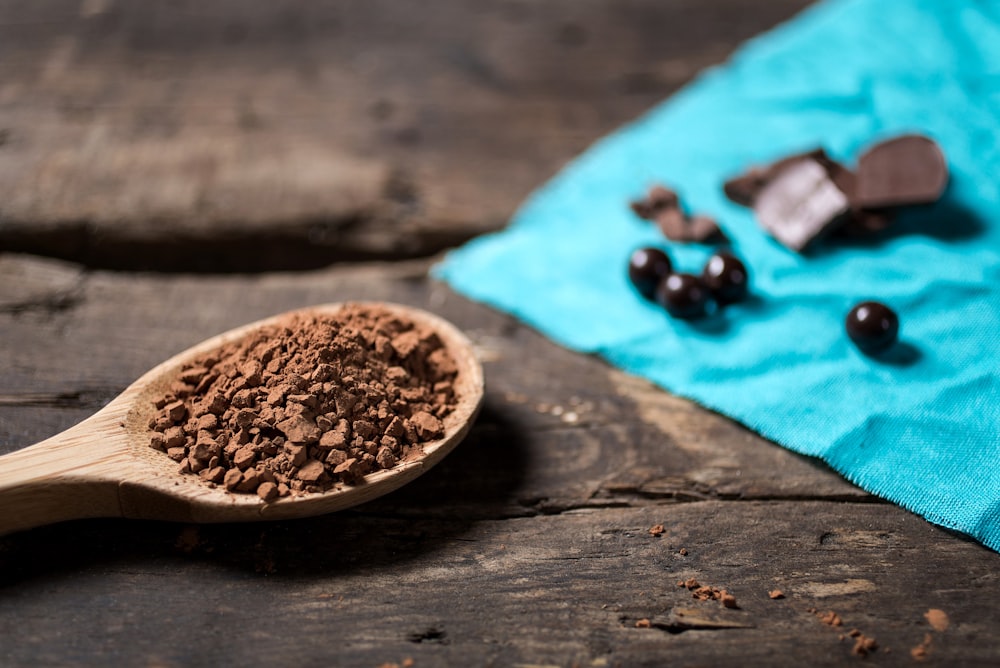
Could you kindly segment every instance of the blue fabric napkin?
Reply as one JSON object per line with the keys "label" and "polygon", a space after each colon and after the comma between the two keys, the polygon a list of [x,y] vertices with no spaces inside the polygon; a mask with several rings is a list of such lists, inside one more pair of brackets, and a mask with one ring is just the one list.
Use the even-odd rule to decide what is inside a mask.
{"label": "blue fabric napkin", "polygon": [[[597,143],[525,203],[506,231],[475,240],[447,257],[434,271],[460,293],[514,314],[564,346],[605,357],[613,364],[733,418],[788,449],[821,458],[859,486],[1000,550],[1000,45],[1000,3],[987,0],[829,0],[743,47],[724,67],[713,69],[639,120]],[[750,211],[726,201],[720,184],[749,166],[820,146],[853,168],[861,150],[879,140],[913,130],[931,136],[944,148],[952,179],[940,204],[904,214],[888,232],[863,241],[826,241],[803,256],[783,248],[760,228]],[[704,321],[680,322],[637,296],[626,278],[627,259],[633,249],[647,244],[666,248],[679,269],[698,273],[711,248],[668,243],[653,224],[638,219],[626,205],[658,181],[677,189],[688,211],[715,216],[750,269],[753,298]],[[844,333],[844,317],[853,304],[868,298],[888,303],[901,317],[900,343],[887,356],[874,359],[861,355]]]}

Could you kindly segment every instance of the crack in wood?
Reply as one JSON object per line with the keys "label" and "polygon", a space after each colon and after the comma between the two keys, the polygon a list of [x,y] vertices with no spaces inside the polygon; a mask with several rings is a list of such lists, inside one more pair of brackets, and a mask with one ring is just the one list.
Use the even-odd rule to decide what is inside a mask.
{"label": "crack in wood", "polygon": [[627,627],[656,629],[671,634],[679,634],[691,630],[719,631],[757,628],[753,624],[732,620],[727,620],[707,616],[704,611],[692,608],[674,609],[667,615],[638,619],[626,615],[619,618],[620,623]]}
{"label": "crack in wood", "polygon": [[0,407],[42,407],[80,409],[99,409],[121,392],[123,389],[106,389],[53,393],[0,394]]}
{"label": "crack in wood", "polygon": [[313,270],[344,262],[393,261],[427,258],[466,242],[479,231],[469,228],[448,229],[430,224],[414,226],[405,234],[387,234],[400,225],[381,216],[359,215],[349,218],[288,221],[271,229],[255,231],[243,230],[198,237],[176,233],[170,239],[153,235],[148,238],[127,235],[99,234],[94,226],[84,223],[59,227],[42,227],[25,224],[14,226],[9,222],[0,230],[0,251],[26,253],[77,263],[86,268],[126,272],[130,271],[211,274]]}
{"label": "crack in wood", "polygon": [[83,301],[82,290],[75,290],[71,292],[49,295],[41,298],[6,304],[0,304],[0,314],[10,314],[17,315],[29,312],[41,312],[51,314],[56,314],[68,311],[80,305]]}
{"label": "crack in wood", "polygon": [[406,639],[410,642],[420,644],[428,643],[446,645],[450,643],[445,630],[434,627],[430,627],[422,631],[413,632],[407,635]]}

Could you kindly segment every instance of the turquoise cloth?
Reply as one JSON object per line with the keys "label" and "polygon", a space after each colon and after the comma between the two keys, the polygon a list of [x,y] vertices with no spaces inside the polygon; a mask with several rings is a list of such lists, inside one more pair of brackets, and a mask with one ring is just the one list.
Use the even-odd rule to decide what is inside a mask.
{"label": "turquoise cloth", "polygon": [[[744,46],[724,67],[711,70],[646,116],[597,143],[525,203],[506,231],[476,240],[447,256],[434,272],[461,293],[514,314],[564,346],[602,356],[615,365],[731,417],[788,449],[821,458],[860,487],[1000,550],[1000,158],[1000,2],[964,0],[830,0]],[[749,211],[724,199],[721,182],[749,166],[819,146],[852,167],[862,149],[881,139],[914,130],[938,140],[952,169],[950,186],[938,206],[905,213],[888,232],[864,241],[827,241],[804,256],[785,249],[763,231]],[[750,269],[754,298],[703,321],[679,322],[636,296],[626,277],[627,258],[635,247],[654,244],[667,249],[679,269],[698,273],[710,248],[668,243],[652,224],[637,219],[626,204],[658,181],[676,188],[688,211],[716,216]],[[859,353],[844,333],[843,318],[854,303],[868,299],[886,302],[901,315],[901,343],[885,358],[871,359]]]}

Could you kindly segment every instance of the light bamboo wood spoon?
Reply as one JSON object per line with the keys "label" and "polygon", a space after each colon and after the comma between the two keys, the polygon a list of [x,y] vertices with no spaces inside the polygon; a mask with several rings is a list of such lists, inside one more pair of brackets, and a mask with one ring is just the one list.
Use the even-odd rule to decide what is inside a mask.
{"label": "light bamboo wood spoon", "polygon": [[[157,412],[152,402],[175,380],[184,364],[290,314],[284,314],[250,324],[211,338],[167,360],[142,376],[100,411],[74,427],[30,447],[0,457],[0,535],[64,520],[98,517],[117,517],[188,522],[236,522],[306,517],[352,507],[385,494],[416,478],[442,459],[465,437],[483,401],[483,372],[468,339],[449,322],[419,309],[385,303],[369,303],[434,330],[456,361],[459,371],[454,384],[459,404],[444,420],[445,434],[441,439],[423,444],[424,456],[372,474],[356,485],[338,484],[326,492],[286,497],[265,504],[256,494],[234,494],[209,486],[196,476],[179,474],[177,463],[150,447],[149,419]],[[300,313],[336,313],[343,304],[329,304],[296,311]]]}

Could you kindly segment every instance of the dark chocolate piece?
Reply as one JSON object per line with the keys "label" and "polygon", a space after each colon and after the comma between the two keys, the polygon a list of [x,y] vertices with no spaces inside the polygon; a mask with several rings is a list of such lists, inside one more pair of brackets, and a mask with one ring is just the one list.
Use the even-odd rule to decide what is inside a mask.
{"label": "dark chocolate piece", "polygon": [[702,215],[689,217],[684,213],[677,195],[674,191],[656,184],[649,191],[645,199],[631,202],[631,208],[640,217],[655,222],[665,237],[673,241],[694,242],[724,241],[725,237],[714,219]]}
{"label": "dark chocolate piece", "polygon": [[741,206],[752,207],[760,190],[769,182],[769,174],[766,169],[752,168],[745,173],[734,177],[726,181],[723,186],[724,192],[728,199]]}
{"label": "dark chocolate piece", "polygon": [[682,240],[705,243],[708,242],[725,242],[726,238],[714,218],[704,215],[697,215],[692,217],[688,220],[687,233],[687,238]]}
{"label": "dark chocolate piece", "polygon": [[683,318],[694,318],[705,314],[709,299],[709,293],[707,289],[695,275],[684,273],[671,273],[657,287],[655,295],[656,301],[674,317]]}
{"label": "dark chocolate piece", "polygon": [[660,185],[654,185],[649,190],[646,199],[634,201],[630,204],[632,209],[640,218],[655,221],[662,213],[680,209],[679,198],[675,192]]}
{"label": "dark chocolate piece", "polygon": [[857,173],[857,186],[852,198],[852,206],[858,208],[881,208],[932,203],[938,200],[946,187],[948,179],[948,168],[942,151],[932,139],[918,135],[904,135],[875,145],[860,156]]}
{"label": "dark chocolate piece", "polygon": [[878,232],[888,227],[893,222],[893,212],[889,210],[857,209],[850,209],[841,231],[850,236],[864,236]]}
{"label": "dark chocolate piece", "polygon": [[792,155],[765,166],[752,167],[742,174],[732,178],[725,182],[723,186],[724,192],[729,199],[735,203],[752,208],[760,192],[772,181],[775,176],[788,166],[805,159],[815,160],[825,167],[844,171],[850,174],[848,170],[828,157],[823,149],[819,148],[806,152]]}
{"label": "dark chocolate piece", "polygon": [[681,241],[686,240],[688,223],[687,219],[683,212],[680,208],[673,208],[661,211],[655,218],[655,222],[665,237],[672,240]]}
{"label": "dark chocolate piece", "polygon": [[639,292],[648,299],[652,299],[657,286],[672,270],[672,264],[666,253],[657,248],[640,248],[633,252],[630,258],[628,271],[630,280]]}
{"label": "dark chocolate piece", "polygon": [[882,303],[871,301],[867,301],[858,304],[849,312],[845,320],[845,325],[848,335],[861,351],[867,354],[872,354],[880,352],[886,349],[896,341],[898,335],[899,323],[898,317],[894,311]]}
{"label": "dark chocolate piece", "polygon": [[766,186],[757,194],[753,207],[760,224],[782,244],[796,251],[801,251],[813,240],[842,223],[849,206],[847,195],[834,183],[827,168],[813,157],[805,157],[785,164],[781,169],[774,172]]}
{"label": "dark chocolate piece", "polygon": [[720,306],[736,302],[744,299],[748,291],[748,273],[744,263],[731,253],[726,251],[719,251],[712,255],[705,264],[701,277],[701,281],[708,289],[716,301]]}

